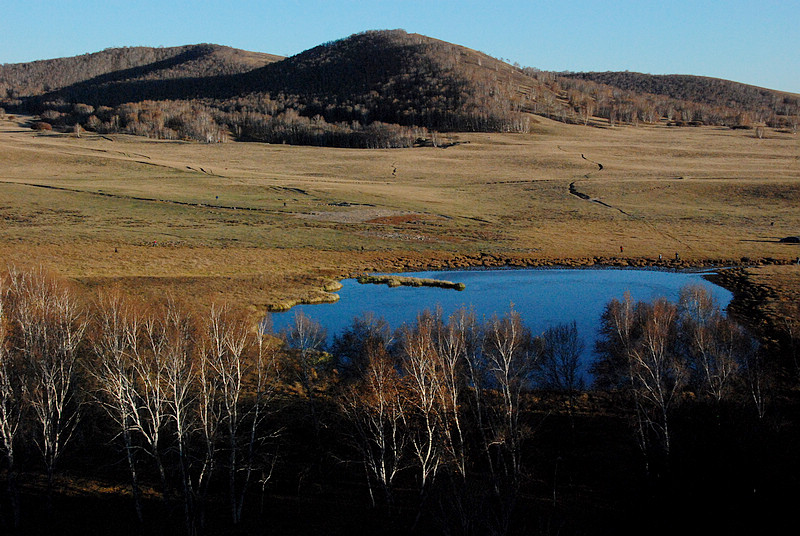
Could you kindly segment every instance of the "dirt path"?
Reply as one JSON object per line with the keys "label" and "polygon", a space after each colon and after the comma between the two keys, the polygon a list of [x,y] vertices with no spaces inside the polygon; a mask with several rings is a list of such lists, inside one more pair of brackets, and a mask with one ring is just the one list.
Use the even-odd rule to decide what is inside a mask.
{"label": "dirt path", "polygon": [[[651,223],[646,217],[633,214],[613,205],[607,203],[597,198],[594,198],[585,193],[578,190],[576,185],[577,179],[569,184],[568,193],[583,200],[595,203],[610,209],[615,210],[632,219],[643,222],[656,232],[669,239],[674,241],[689,250],[693,250],[692,246],[680,239],[676,236]],[[594,173],[598,173],[604,170],[603,164],[589,159],[582,152],[580,155],[582,159],[598,166],[597,171],[583,175],[583,179],[590,179]],[[560,151],[568,152],[560,146],[557,146]]]}

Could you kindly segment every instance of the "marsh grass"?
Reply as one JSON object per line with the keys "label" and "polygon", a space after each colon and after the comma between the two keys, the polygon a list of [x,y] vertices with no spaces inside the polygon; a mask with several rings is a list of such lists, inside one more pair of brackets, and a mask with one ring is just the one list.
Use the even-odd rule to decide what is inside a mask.
{"label": "marsh grass", "polygon": [[452,289],[460,291],[464,290],[466,287],[464,283],[456,283],[449,281],[430,278],[422,278],[405,276],[387,275],[365,275],[357,278],[357,282],[361,284],[384,284],[391,288],[395,288],[400,286],[421,287],[435,287],[447,289]]}

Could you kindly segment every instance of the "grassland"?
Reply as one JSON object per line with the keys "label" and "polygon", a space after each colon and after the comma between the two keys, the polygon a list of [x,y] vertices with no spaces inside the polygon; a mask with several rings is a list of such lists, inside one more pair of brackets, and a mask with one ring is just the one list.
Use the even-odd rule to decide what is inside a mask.
{"label": "grassland", "polygon": [[539,118],[531,134],[461,134],[451,136],[452,146],[393,150],[355,150],[244,143],[208,144],[157,141],[134,137],[35,133],[22,126],[21,117],[0,119],[0,255],[5,262],[44,264],[92,288],[119,285],[144,293],[175,292],[204,303],[222,295],[259,312],[276,303],[322,299],[322,287],[337,278],[366,271],[399,269],[453,262],[477,263],[482,258],[561,261],[599,257],[633,259],[680,258],[689,262],[772,258],[787,262],[800,254],[799,246],[777,243],[781,237],[800,234],[800,138],[795,134],[770,131],[760,140],[749,131],[710,127],[688,128],[657,126],[598,128],[562,124]]}

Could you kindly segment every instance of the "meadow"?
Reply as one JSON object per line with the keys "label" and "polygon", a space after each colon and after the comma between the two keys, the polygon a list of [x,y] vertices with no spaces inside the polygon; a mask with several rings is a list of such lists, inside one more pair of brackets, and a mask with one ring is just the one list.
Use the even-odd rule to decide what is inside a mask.
{"label": "meadow", "polygon": [[45,265],[91,288],[119,285],[144,294],[170,291],[202,303],[224,297],[257,313],[280,304],[324,299],[323,287],[342,277],[374,270],[398,270],[457,263],[542,262],[657,260],[659,256],[691,263],[756,263],[765,258],[787,263],[800,255],[800,246],[778,243],[782,237],[800,234],[800,145],[796,134],[768,129],[762,140],[751,131],[715,127],[623,126],[612,128],[568,125],[537,117],[530,134],[440,134],[437,147],[377,150],[344,149],[248,143],[209,144],[155,140],[123,135],[36,133],[24,126],[27,118],[7,116],[0,123],[0,255],[7,262]]}

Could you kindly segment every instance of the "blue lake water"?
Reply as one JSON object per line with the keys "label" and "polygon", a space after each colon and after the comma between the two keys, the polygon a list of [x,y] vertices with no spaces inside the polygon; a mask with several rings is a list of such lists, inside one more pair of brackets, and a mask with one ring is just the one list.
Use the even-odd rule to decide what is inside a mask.
{"label": "blue lake water", "polygon": [[354,279],[343,280],[339,301],[333,304],[299,305],[286,312],[272,314],[273,329],[277,333],[291,323],[298,310],[328,329],[329,342],[334,335],[349,326],[354,318],[368,311],[385,318],[394,329],[405,323],[413,323],[420,312],[441,306],[446,317],[461,307],[472,307],[479,319],[503,316],[512,305],[535,335],[556,324],[574,321],[586,345],[584,361],[591,359],[602,313],[606,304],[613,298],[622,299],[627,290],[635,301],[664,297],[677,302],[680,289],[686,285],[697,284],[706,287],[724,309],[733,297],[729,291],[707,281],[701,273],[635,269],[494,269],[405,273],[400,275],[440,279],[465,283],[464,291],[426,287],[388,287],[384,285],[360,284]]}

